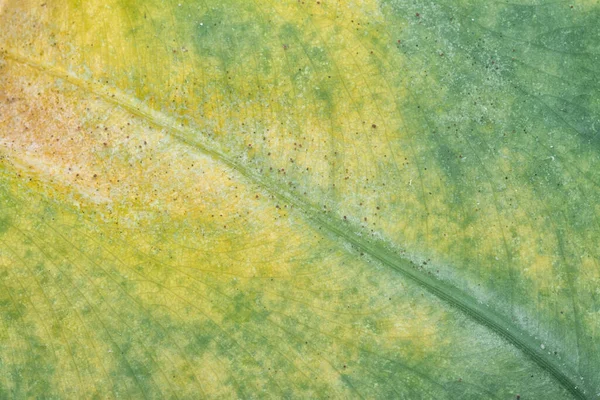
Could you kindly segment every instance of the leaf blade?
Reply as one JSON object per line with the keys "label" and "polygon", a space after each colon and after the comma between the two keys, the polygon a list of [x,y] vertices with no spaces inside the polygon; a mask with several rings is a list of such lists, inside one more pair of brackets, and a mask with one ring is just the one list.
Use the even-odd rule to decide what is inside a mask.
{"label": "leaf blade", "polygon": [[[223,161],[224,159],[229,166],[239,170],[242,174],[246,174],[255,180],[262,181],[263,182],[263,186],[270,187],[272,192],[279,193],[280,198],[287,200],[298,208],[303,209],[305,215],[308,215],[309,219],[316,220],[318,225],[322,225],[326,227],[331,230],[337,230],[337,234],[345,237],[345,242],[349,242],[364,248],[367,254],[379,255],[380,258],[387,259],[390,253],[386,250],[382,251],[377,244],[370,244],[372,243],[376,243],[376,240],[371,239],[365,240],[364,236],[357,236],[357,233],[347,233],[345,228],[339,228],[345,225],[339,219],[331,218],[326,216],[324,217],[321,216],[321,212],[312,204],[308,204],[296,198],[297,195],[293,194],[290,198],[289,193],[294,193],[293,191],[289,191],[286,189],[281,190],[278,184],[274,184],[271,182],[278,182],[278,178],[269,178],[263,179],[253,168],[254,164],[246,159],[243,159],[239,162],[236,160],[238,156],[239,152],[233,148],[234,150],[226,145],[222,152],[216,152],[213,150],[211,148],[217,148],[221,145],[217,144],[219,141],[217,137],[217,140],[211,141],[211,147],[205,150],[213,153],[213,157],[215,154],[222,159],[220,160]],[[189,129],[183,129],[177,128],[176,124],[173,120],[168,117],[164,117],[164,114],[153,114],[152,108],[148,108],[142,113],[147,119],[149,115],[152,120],[157,120],[162,123],[158,125],[164,126],[167,125],[172,129],[175,128],[182,132],[187,136],[191,136],[195,142],[199,139],[198,131],[193,128]],[[426,193],[424,189],[427,185],[431,185],[434,181],[430,178],[422,178],[426,175],[425,173],[426,167],[418,166],[416,170],[421,178],[421,193],[414,194],[416,200],[417,199],[417,206],[416,210],[424,206],[426,211],[432,209],[430,205],[429,207],[425,204]],[[424,237],[428,238],[432,233],[431,229],[439,223],[433,218],[426,216],[419,220],[424,222],[422,225],[418,224],[417,225],[418,230],[423,229],[420,234],[418,234],[411,239],[409,235],[405,237],[408,238],[408,242],[412,244],[413,247],[418,243],[414,241],[424,232]],[[428,273],[416,272],[414,273],[417,274],[412,276],[413,279],[426,279],[426,284],[430,289],[435,287],[437,284],[441,284],[443,287],[452,288],[452,286],[445,283],[435,278],[429,278],[427,274]],[[534,356],[534,359],[536,354],[546,359],[548,358],[545,351],[541,351],[536,348],[539,347],[532,342],[534,341],[529,341],[528,347],[530,354]],[[397,227],[393,225],[398,223],[398,220],[393,220],[389,226],[382,228],[382,232],[387,232],[391,238],[394,237]],[[498,193],[502,193],[496,189],[491,189],[490,198],[494,199],[494,203],[496,203],[496,213],[501,216],[501,212],[498,209]],[[131,104],[128,110],[133,111],[139,115],[139,111],[140,107],[137,105],[135,100],[128,100],[124,103]],[[470,295],[468,301],[465,302],[470,305],[471,309],[474,309],[478,307],[477,303]],[[119,92],[111,91],[105,96],[111,96],[116,93],[122,99],[130,99],[132,98],[119,94]],[[326,103],[330,100],[328,100],[327,96],[324,97],[316,91],[314,95]],[[327,190],[319,192],[319,191],[312,193],[326,193],[322,198],[325,200],[331,201]],[[376,196],[372,198],[379,202],[387,196],[391,192],[384,192],[385,195],[380,197]],[[464,180],[456,184],[457,187],[462,188],[468,188],[468,185],[464,183]],[[377,129],[381,129],[381,125],[373,124],[373,127],[368,127],[369,131],[373,129],[377,133]],[[499,172],[503,172],[502,169],[495,166],[490,170],[495,174]],[[562,371],[562,366],[554,369],[559,376],[564,374]],[[398,256],[394,255],[392,261],[388,261],[387,263],[392,265],[397,262],[397,257]],[[588,360],[588,364],[586,367],[580,368],[583,371],[593,369],[593,365],[591,368]],[[398,209],[396,205],[396,207],[391,207],[389,212],[392,214],[396,213]],[[516,328],[512,336],[515,337],[521,332],[520,328]],[[407,265],[404,269],[404,273],[408,273],[412,272],[411,268]],[[340,195],[341,191],[333,190],[333,198]],[[577,316],[576,317],[577,322],[576,325],[580,327],[579,329],[582,329],[582,324]],[[458,300],[453,300],[454,305],[459,305],[465,303]],[[452,215],[452,213],[447,214],[442,212],[438,215],[444,216],[442,220],[446,220],[447,217],[443,215]],[[337,204],[343,207],[346,207],[345,202],[341,201],[338,201]],[[567,219],[564,225],[568,230],[570,227],[570,223]],[[552,204],[546,205],[552,209],[557,209],[556,205]],[[567,258],[563,258],[568,262],[574,258],[571,256],[567,256]],[[431,239],[426,239],[427,246],[431,246]],[[415,211],[412,215],[419,216],[421,215],[419,211]],[[474,248],[485,248],[481,244],[477,244]],[[312,55],[318,60],[319,51]],[[593,347],[596,343],[593,339],[589,344]],[[357,183],[359,179],[353,179],[350,183]],[[333,176],[337,173],[335,168],[334,168],[331,176]],[[485,312],[478,311],[477,314],[480,315],[484,315]],[[583,335],[580,332],[575,335],[576,338]],[[351,215],[360,215],[354,210]],[[424,141],[422,145],[428,145],[429,141]],[[231,38],[225,35],[224,37],[231,42]],[[434,209],[440,210],[439,206],[434,206],[433,209]],[[444,161],[446,166],[452,165],[448,162]],[[514,281],[514,277],[508,280],[508,284],[509,282]],[[358,231],[360,235],[365,235],[359,229]],[[503,319],[502,325],[505,325],[506,318]],[[504,331],[500,328],[496,328],[497,331]],[[574,388],[575,384],[573,383],[569,387]],[[252,166],[253,167],[246,167],[245,163]],[[453,146],[450,142],[446,147]],[[329,151],[334,152],[335,146]],[[478,225],[476,229],[480,230],[481,226]],[[496,231],[501,233],[502,229],[501,228]],[[449,255],[454,255],[453,252],[448,252]],[[570,268],[569,266],[565,271],[569,272]],[[509,312],[514,306],[510,305]],[[444,199],[445,193],[440,197]],[[234,57],[233,55],[229,54],[228,57]],[[321,195],[318,195],[317,198],[321,199]],[[411,210],[406,214],[411,215]],[[398,240],[392,240],[392,242],[398,242]],[[489,293],[495,293],[492,289]],[[511,305],[512,303],[512,297],[515,295],[511,295]],[[514,219],[514,215],[519,215],[514,213],[512,216]],[[307,161],[311,160],[313,158],[308,158]],[[336,204],[335,202],[326,205]],[[410,204],[408,201],[404,205]],[[230,99],[234,99],[233,98],[230,94]],[[505,238],[505,247],[507,242]],[[359,141],[363,141],[362,137]],[[510,253],[508,249],[506,253]],[[488,321],[488,325],[492,323]],[[445,209],[442,206],[441,210]],[[566,299],[570,298],[567,295]],[[318,173],[314,175],[319,176]],[[400,243],[405,241],[403,239]],[[573,287],[573,283],[571,283],[572,288]],[[502,219],[498,216],[499,220]],[[316,28],[315,31],[319,31]],[[289,173],[295,173],[293,171]],[[528,199],[525,196],[524,199]],[[511,260],[508,257],[507,260]],[[493,299],[493,296],[489,297]],[[569,380],[573,381],[573,378]],[[575,375],[571,374],[572,377]],[[571,389],[574,391],[576,389]],[[418,160],[418,157],[415,158]],[[285,179],[282,180],[285,182]],[[371,207],[374,208],[374,205]],[[88,90],[90,90],[88,86]],[[419,198],[422,200],[418,200]],[[230,161],[235,160],[237,161]],[[457,263],[454,264],[458,265]],[[593,325],[593,319],[592,322]]]}

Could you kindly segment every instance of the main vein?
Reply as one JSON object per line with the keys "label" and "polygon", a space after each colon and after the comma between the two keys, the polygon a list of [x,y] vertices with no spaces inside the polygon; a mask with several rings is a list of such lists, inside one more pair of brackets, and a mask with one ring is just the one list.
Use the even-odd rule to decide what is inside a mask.
{"label": "main vein", "polygon": [[581,385],[576,383],[575,374],[565,365],[561,365],[543,351],[537,341],[526,332],[513,324],[504,316],[492,308],[483,304],[469,294],[421,270],[417,269],[410,259],[397,253],[389,244],[380,240],[367,240],[359,231],[323,212],[316,206],[292,193],[283,189],[272,180],[256,171],[248,168],[221,150],[217,143],[209,139],[197,129],[184,126],[173,117],[152,109],[141,101],[116,89],[75,76],[60,69],[5,49],[0,55],[15,62],[26,65],[45,74],[62,79],[80,88],[122,108],[156,126],[166,130],[177,140],[203,153],[230,168],[251,183],[259,186],[280,201],[287,203],[306,218],[313,225],[324,230],[330,235],[346,242],[360,252],[403,275],[454,308],[459,310],[476,322],[486,327],[520,350],[538,366],[549,373],[556,381],[577,399],[588,399],[588,394]]}

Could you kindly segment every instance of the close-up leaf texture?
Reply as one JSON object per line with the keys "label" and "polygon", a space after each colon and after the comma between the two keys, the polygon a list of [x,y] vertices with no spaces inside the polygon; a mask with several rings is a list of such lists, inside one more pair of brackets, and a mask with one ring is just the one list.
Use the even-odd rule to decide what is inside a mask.
{"label": "close-up leaf texture", "polygon": [[600,399],[600,4],[594,0],[435,0],[0,0],[0,399],[195,399],[199,398],[530,399]]}

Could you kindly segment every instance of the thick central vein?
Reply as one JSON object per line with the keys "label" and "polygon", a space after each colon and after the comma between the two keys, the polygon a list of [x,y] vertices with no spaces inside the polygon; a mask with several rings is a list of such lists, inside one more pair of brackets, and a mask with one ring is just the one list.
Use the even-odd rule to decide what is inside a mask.
{"label": "thick central vein", "polygon": [[549,357],[540,347],[540,343],[497,311],[483,304],[467,293],[415,267],[411,260],[393,250],[389,244],[379,240],[367,240],[359,231],[323,212],[316,206],[292,193],[283,189],[272,180],[254,170],[248,168],[219,149],[219,145],[207,138],[197,129],[185,127],[174,118],[149,107],[139,100],[116,89],[75,76],[55,67],[47,65],[11,51],[5,51],[0,55],[17,63],[24,64],[41,72],[64,80],[80,88],[124,109],[154,125],[165,130],[177,140],[199,151],[230,168],[251,183],[257,185],[277,199],[288,204],[318,229],[332,237],[342,240],[360,252],[406,277],[454,308],[459,310],[473,320],[491,330],[517,348],[541,368],[546,371],[563,387],[577,399],[587,399],[588,395],[582,386],[575,382],[575,373],[569,370],[567,366],[558,364],[555,359]]}

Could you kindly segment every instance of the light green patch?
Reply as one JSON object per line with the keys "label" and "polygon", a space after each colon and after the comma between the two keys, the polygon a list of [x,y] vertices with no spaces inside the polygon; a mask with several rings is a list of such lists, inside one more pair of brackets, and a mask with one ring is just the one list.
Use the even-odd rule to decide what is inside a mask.
{"label": "light green patch", "polygon": [[0,219],[0,235],[5,233],[6,232],[10,229],[11,220],[7,217],[2,217],[4,218]]}

